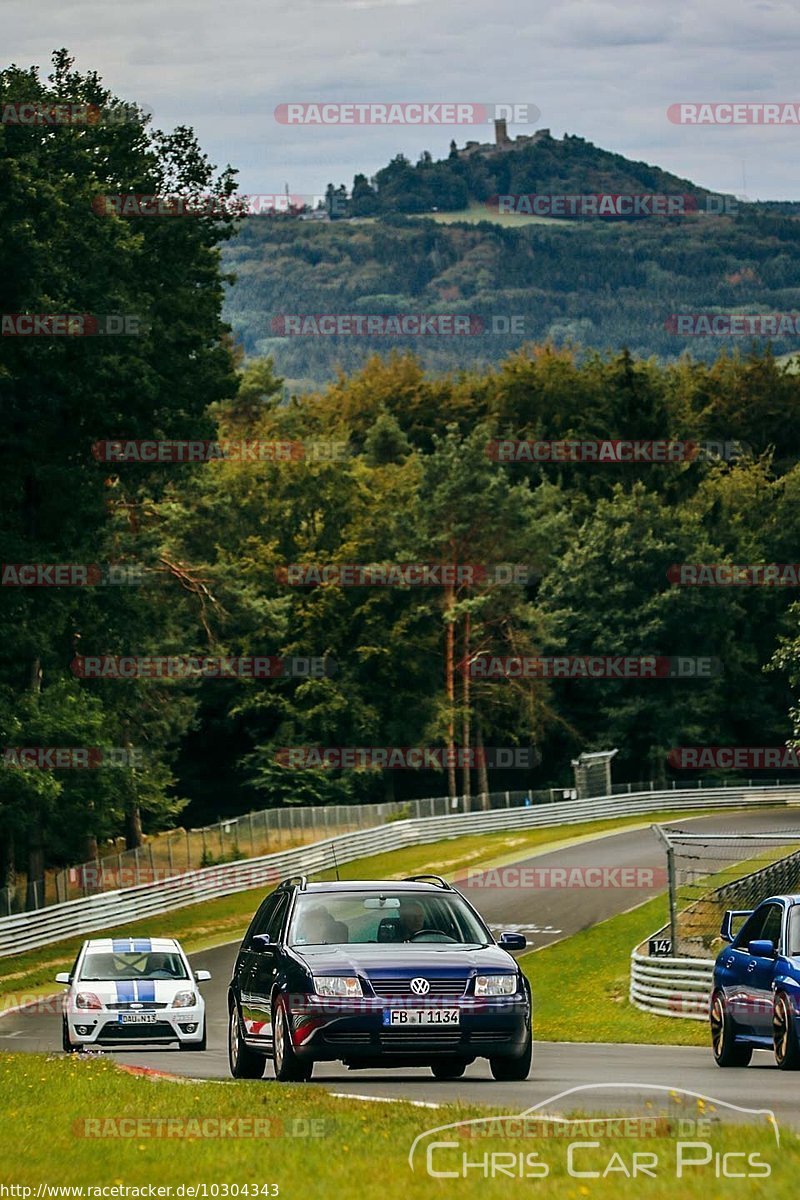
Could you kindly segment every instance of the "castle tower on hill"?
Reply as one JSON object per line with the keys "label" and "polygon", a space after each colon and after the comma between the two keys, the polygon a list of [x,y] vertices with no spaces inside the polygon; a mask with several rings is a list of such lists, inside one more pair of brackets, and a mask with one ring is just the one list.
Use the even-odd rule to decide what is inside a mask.
{"label": "castle tower on hill", "polygon": [[501,154],[530,145],[545,139],[551,139],[550,129],[541,129],[530,135],[521,135],[516,138],[512,138],[508,135],[506,119],[495,119],[495,142],[481,143],[474,141],[468,141],[464,148],[456,151],[458,158],[469,158],[477,154],[485,156]]}

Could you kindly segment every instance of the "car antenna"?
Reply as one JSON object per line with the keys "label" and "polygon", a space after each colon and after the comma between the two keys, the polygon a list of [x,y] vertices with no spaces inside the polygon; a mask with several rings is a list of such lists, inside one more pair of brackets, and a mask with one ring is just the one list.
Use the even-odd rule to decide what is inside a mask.
{"label": "car antenna", "polygon": [[337,882],[340,881],[340,877],[339,872],[338,865],[335,852],[335,847],[332,841],[331,846],[331,850],[335,869],[336,873],[336,878]]}

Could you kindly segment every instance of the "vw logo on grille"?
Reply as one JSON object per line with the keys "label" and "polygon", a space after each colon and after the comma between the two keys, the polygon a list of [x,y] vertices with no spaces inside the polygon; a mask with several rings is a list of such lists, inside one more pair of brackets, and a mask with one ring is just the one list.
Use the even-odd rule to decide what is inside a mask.
{"label": "vw logo on grille", "polygon": [[420,977],[416,977],[411,980],[410,985],[411,990],[414,994],[419,996],[426,995],[430,989],[430,983],[427,979]]}

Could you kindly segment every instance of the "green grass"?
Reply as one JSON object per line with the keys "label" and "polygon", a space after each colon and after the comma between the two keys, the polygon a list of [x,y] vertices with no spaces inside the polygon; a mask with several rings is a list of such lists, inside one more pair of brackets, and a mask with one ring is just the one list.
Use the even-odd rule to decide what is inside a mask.
{"label": "green grass", "polygon": [[531,983],[534,1003],[534,1030],[537,1039],[549,1041],[624,1042],[649,1044],[708,1045],[709,1037],[705,1023],[681,1018],[661,1017],[641,1011],[629,1002],[630,958],[632,949],[664,924],[667,917],[667,898],[660,895],[627,912],[611,918],[551,946],[521,957],[520,962]]}
{"label": "green grass", "polygon": [[580,223],[554,217],[546,217],[525,213],[500,213],[497,208],[490,208],[482,204],[477,203],[461,210],[420,214],[422,216],[442,224],[450,224],[459,222],[474,224],[485,221],[504,226],[543,225],[557,225],[563,227],[574,228]]}
{"label": "green grass", "polygon": [[[435,872],[451,879],[468,868],[498,866],[525,858],[528,854],[620,830],[645,826],[683,816],[687,813],[665,811],[641,817],[623,817],[540,829],[514,830],[466,836],[381,854],[341,865],[339,872],[342,879],[401,877],[412,873]],[[189,953],[240,939],[267,888],[258,888],[177,909],[169,914],[146,918],[95,932],[91,936],[149,936],[159,927],[180,940]],[[84,938],[76,937],[18,955],[0,957],[0,1011],[36,996],[53,993],[53,975],[71,966]],[[336,878],[333,869],[313,875],[319,880]]]}
{"label": "green grass", "polygon": [[[0,1183],[17,1185],[163,1187],[227,1185],[231,1196],[234,1186],[276,1184],[284,1199],[335,1197],[339,1200],[428,1200],[432,1197],[486,1198],[532,1195],[550,1200],[575,1200],[590,1195],[602,1200],[622,1194],[634,1198],[708,1200],[709,1195],[750,1196],[754,1185],[749,1180],[716,1180],[713,1161],[675,1184],[679,1119],[710,1117],[709,1109],[690,1106],[685,1097],[666,1098],[659,1136],[601,1139],[597,1150],[580,1149],[577,1169],[602,1171],[615,1153],[630,1165],[634,1151],[658,1155],[655,1178],[626,1179],[619,1168],[605,1179],[582,1180],[568,1175],[566,1138],[464,1138],[453,1151],[438,1151],[433,1166],[451,1170],[466,1152],[468,1162],[481,1162],[486,1153],[535,1154],[550,1167],[547,1178],[516,1179],[516,1190],[506,1174],[485,1178],[482,1170],[468,1170],[465,1178],[432,1178],[425,1170],[424,1149],[411,1172],[407,1157],[416,1136],[451,1122],[515,1111],[461,1103],[426,1109],[403,1103],[373,1103],[337,1098],[316,1085],[280,1085],[273,1082],[178,1082],[129,1075],[102,1058],[0,1054],[0,1094],[4,1099],[0,1136]],[[757,1154],[772,1166],[771,1197],[796,1195],[796,1173],[791,1163],[800,1146],[797,1136],[782,1130],[780,1151],[769,1123],[713,1126],[705,1138],[716,1151],[734,1150]],[[158,1121],[197,1122],[183,1128],[194,1137],[158,1135]],[[228,1124],[226,1137],[213,1136],[222,1120],[246,1122],[262,1136],[230,1136],[249,1125]]]}

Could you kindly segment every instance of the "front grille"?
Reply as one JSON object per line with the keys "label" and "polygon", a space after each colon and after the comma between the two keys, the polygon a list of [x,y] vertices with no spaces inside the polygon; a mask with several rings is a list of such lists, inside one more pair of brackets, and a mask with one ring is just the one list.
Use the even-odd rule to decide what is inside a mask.
{"label": "front grille", "polygon": [[333,1044],[370,1045],[372,1036],[370,1032],[342,1032],[332,1031],[324,1035],[324,1042]]}
{"label": "front grille", "polygon": [[168,1007],[167,1003],[155,1002],[119,1002],[106,1004],[106,1008],[113,1011],[138,1011],[157,1010],[164,1009]]}
{"label": "front grille", "polygon": [[423,1001],[430,997],[460,997],[464,995],[467,983],[467,977],[443,978],[429,979],[430,989],[424,996],[417,996],[411,989],[411,979],[400,979],[396,978],[384,979],[370,979],[371,984],[377,996],[389,998],[401,997],[418,999]]}
{"label": "front grille", "polygon": [[461,1034],[459,1030],[445,1030],[435,1027],[419,1026],[414,1031],[385,1029],[379,1035],[380,1045],[387,1048],[410,1050],[418,1050],[424,1045],[433,1042],[438,1044],[457,1045],[461,1040]]}
{"label": "front grille", "polygon": [[108,1024],[101,1030],[99,1035],[102,1040],[137,1040],[141,1041],[168,1038],[177,1039],[177,1033],[168,1022],[156,1022],[151,1024],[141,1025],[126,1025]]}
{"label": "front grille", "polygon": [[512,1035],[505,1032],[473,1032],[469,1039],[472,1044],[489,1044],[509,1041]]}

